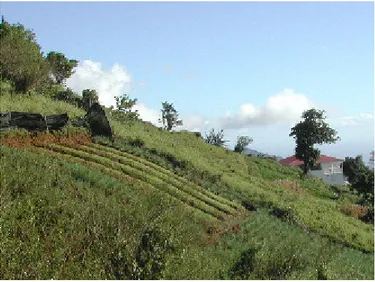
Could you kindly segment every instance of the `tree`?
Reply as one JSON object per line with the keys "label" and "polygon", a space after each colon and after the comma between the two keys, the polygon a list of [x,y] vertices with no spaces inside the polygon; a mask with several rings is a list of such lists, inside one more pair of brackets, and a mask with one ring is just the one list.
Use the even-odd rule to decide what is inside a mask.
{"label": "tree", "polygon": [[0,74],[2,79],[9,80],[13,82],[16,92],[25,92],[39,87],[49,80],[48,75],[48,66],[40,47],[37,43],[35,34],[30,30],[19,24],[10,25],[3,17],[0,26]]}
{"label": "tree", "polygon": [[218,131],[220,132],[215,133],[215,130],[212,128],[209,134],[205,133],[206,135],[205,142],[209,144],[211,144],[217,146],[224,146],[226,142],[229,142],[226,140],[224,140],[224,135],[223,130]]}
{"label": "tree", "polygon": [[82,102],[83,98],[79,95],[75,93],[74,92],[72,89],[68,88],[62,90],[56,91],[52,97],[54,99],[64,101],[68,103],[72,104],[79,107],[82,107]]}
{"label": "tree", "polygon": [[67,78],[68,78],[74,73],[74,69],[77,65],[79,61],[72,59],[70,60],[66,58],[64,54],[57,52],[53,52],[53,51],[48,53],[46,58],[49,64],[50,70],[51,73],[54,78],[55,82],[59,84],[63,84]]}
{"label": "tree", "polygon": [[125,94],[121,95],[123,96],[116,96],[114,97],[116,101],[116,107],[117,111],[126,113],[131,112],[132,107],[136,104],[137,100],[138,99],[131,99],[129,95]]}
{"label": "tree", "polygon": [[309,170],[315,166],[316,162],[320,155],[320,151],[314,147],[315,144],[334,143],[341,139],[337,136],[337,132],[328,125],[325,121],[324,111],[313,109],[311,109],[303,112],[302,117],[304,120],[298,123],[292,128],[289,136],[293,136],[296,141],[296,145],[295,152],[296,157],[304,162],[303,166],[302,164],[303,173],[301,177],[305,176]]}
{"label": "tree", "polygon": [[174,107],[172,103],[164,102],[162,104],[161,114],[162,112],[162,118],[158,120],[163,123],[165,129],[169,131],[174,127],[177,126],[179,126],[183,124],[183,121],[178,118],[178,113],[176,109]]}
{"label": "tree", "polygon": [[88,89],[86,89],[82,91],[82,96],[83,106],[86,111],[90,108],[93,103],[98,102],[98,95],[96,90]]}
{"label": "tree", "polygon": [[253,139],[251,137],[247,136],[238,136],[237,139],[237,143],[234,149],[235,153],[236,152],[242,153],[246,146],[247,146],[253,142]]}
{"label": "tree", "polygon": [[373,203],[374,195],[374,174],[372,170],[365,165],[362,159],[362,156],[358,155],[356,158],[346,157],[343,166],[343,174],[347,177],[352,189],[356,190],[359,194],[363,195],[364,199],[370,201],[368,202]]}
{"label": "tree", "polygon": [[132,110],[133,106],[137,103],[137,99],[131,99],[129,95],[125,94],[121,95],[123,96],[116,96],[114,97],[116,101],[116,108],[114,111],[112,106],[111,108],[112,110],[112,115],[116,120],[124,122],[125,121],[133,121],[138,119],[139,115],[137,110],[133,111]]}

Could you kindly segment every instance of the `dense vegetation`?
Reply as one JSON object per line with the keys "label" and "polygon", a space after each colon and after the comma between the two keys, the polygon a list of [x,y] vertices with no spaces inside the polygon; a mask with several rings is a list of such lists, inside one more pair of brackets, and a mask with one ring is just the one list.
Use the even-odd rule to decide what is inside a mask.
{"label": "dense vegetation", "polygon": [[[360,205],[363,201],[362,194],[346,187],[325,185],[321,180],[309,176],[300,180],[300,169],[283,166],[273,160],[247,156],[220,146],[214,146],[192,132],[184,131],[174,132],[156,127],[139,119],[138,115],[128,110],[135,101],[125,96],[117,98],[118,109],[106,109],[115,136],[113,140],[98,137],[92,138],[87,129],[68,126],[59,132],[29,132],[18,129],[1,131],[0,164],[1,179],[0,232],[0,279],[7,279],[374,279],[374,225],[367,220],[368,208]],[[28,84],[28,89],[16,89],[16,81],[10,76],[4,77],[6,65],[1,63],[2,72],[0,111],[29,111],[44,114],[67,113],[71,119],[83,117],[86,106],[96,99],[95,92],[86,90],[84,103],[80,96],[60,84],[61,77],[71,74],[72,70],[58,74],[44,88],[37,83]],[[52,55],[53,61],[63,57]],[[75,60],[65,60],[74,66]]]}

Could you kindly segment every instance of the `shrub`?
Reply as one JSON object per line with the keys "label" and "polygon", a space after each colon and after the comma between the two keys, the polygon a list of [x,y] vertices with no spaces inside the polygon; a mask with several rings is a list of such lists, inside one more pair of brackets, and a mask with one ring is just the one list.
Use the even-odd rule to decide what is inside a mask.
{"label": "shrub", "polygon": [[173,248],[169,241],[162,235],[160,231],[156,230],[148,230],[143,233],[139,246],[137,250],[136,259],[136,264],[135,273],[132,275],[134,279],[149,280],[162,279],[164,275],[164,271],[166,263],[166,256]]}
{"label": "shrub", "polygon": [[374,224],[374,207],[371,207],[367,209],[367,213],[359,218],[361,219],[359,220],[365,221],[363,222]]}
{"label": "shrub", "polygon": [[206,134],[205,142],[209,144],[211,144],[217,146],[224,146],[226,142],[229,142],[226,140],[224,140],[224,135],[223,130],[220,131],[216,133],[214,129],[211,129],[210,133],[208,135]]}
{"label": "shrub", "polygon": [[235,153],[236,152],[242,153],[246,146],[247,146],[254,141],[253,140],[251,137],[245,136],[238,136],[237,139],[237,143],[234,149]]}
{"label": "shrub", "polygon": [[353,205],[347,206],[347,205],[345,206],[341,206],[340,209],[344,214],[360,219],[368,214],[368,207],[360,206],[351,206]]}
{"label": "shrub", "polygon": [[230,270],[229,273],[229,278],[233,280],[239,280],[237,279],[245,280],[252,279],[248,276],[254,271],[255,258],[256,250],[254,249],[249,249],[241,253],[240,259],[236,262]]}
{"label": "shrub", "polygon": [[135,139],[130,139],[126,142],[131,146],[141,148],[143,147],[145,143],[144,142],[142,139],[138,138],[133,138]]}

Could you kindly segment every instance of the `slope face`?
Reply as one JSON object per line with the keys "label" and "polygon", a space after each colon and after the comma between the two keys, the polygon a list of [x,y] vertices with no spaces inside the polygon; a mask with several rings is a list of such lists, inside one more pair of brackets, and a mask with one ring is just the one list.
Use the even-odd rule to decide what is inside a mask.
{"label": "slope face", "polygon": [[107,167],[116,172],[125,174],[132,179],[146,183],[153,188],[164,192],[185,204],[190,206],[208,215],[220,220],[224,220],[229,215],[235,215],[245,210],[239,205],[207,191],[183,178],[175,175],[171,172],[156,165],[148,161],[117,150],[94,144],[86,145],[74,145],[72,144],[63,146],[54,144],[43,144],[41,146],[68,158],[73,157],[84,161],[88,164],[92,163],[97,166]]}
{"label": "slope face", "polygon": [[[67,143],[47,138],[42,142],[31,143],[16,134],[7,146],[33,145],[27,149],[38,154],[1,147],[2,191],[1,219],[4,227],[0,231],[3,255],[0,262],[10,271],[0,272],[2,277],[37,278],[48,279],[52,278],[113,279],[114,265],[133,265],[125,257],[134,258],[139,240],[146,228],[156,226],[178,240],[176,252],[170,256],[170,262],[164,277],[171,279],[280,279],[314,279],[318,278],[337,279],[373,279],[373,226],[343,213],[340,207],[354,205],[359,197],[339,187],[332,188],[312,178],[302,181],[298,178],[298,171],[271,161],[249,157],[206,144],[190,132],[167,132],[140,121],[132,124],[126,124],[110,121],[116,135],[115,142],[96,140],[96,144],[81,141]],[[49,114],[67,109],[68,114],[79,115],[79,110],[67,104],[46,99],[42,110],[35,98],[19,98],[20,104],[16,110],[10,101],[3,110],[35,111]],[[235,221],[236,228],[214,240],[207,232],[221,226],[233,227]],[[247,262],[254,268],[252,273],[237,271],[236,265],[248,267]],[[248,214],[238,203],[256,208],[255,212]],[[50,264],[50,273],[42,267]],[[23,258],[33,258],[24,263]]]}

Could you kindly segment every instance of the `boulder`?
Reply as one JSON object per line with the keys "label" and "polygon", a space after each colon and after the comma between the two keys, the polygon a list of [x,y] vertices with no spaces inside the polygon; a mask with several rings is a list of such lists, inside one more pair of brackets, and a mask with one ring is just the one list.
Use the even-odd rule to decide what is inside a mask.
{"label": "boulder", "polygon": [[4,112],[0,113],[0,128],[4,129],[10,127],[11,125],[11,113],[9,112]]}
{"label": "boulder", "polygon": [[85,119],[78,119],[80,120],[75,120],[71,121],[71,125],[78,127],[89,127]]}
{"label": "boulder", "polygon": [[58,115],[53,115],[45,116],[46,122],[48,129],[51,129],[56,130],[60,129],[66,125],[69,119],[67,114],[56,114]]}
{"label": "boulder", "polygon": [[13,127],[23,128],[29,130],[46,130],[47,128],[46,122],[44,117],[40,114],[38,113],[16,112],[11,112],[10,115],[11,117],[10,122],[10,126]]}
{"label": "boulder", "polygon": [[103,136],[112,138],[113,134],[109,122],[103,109],[98,103],[94,103],[89,109],[85,117],[85,119],[89,125],[91,132],[92,136]]}

